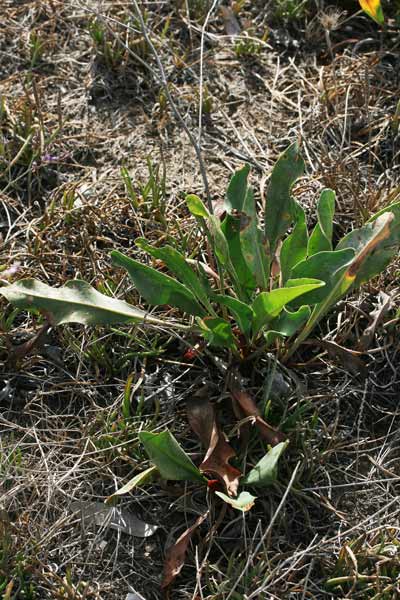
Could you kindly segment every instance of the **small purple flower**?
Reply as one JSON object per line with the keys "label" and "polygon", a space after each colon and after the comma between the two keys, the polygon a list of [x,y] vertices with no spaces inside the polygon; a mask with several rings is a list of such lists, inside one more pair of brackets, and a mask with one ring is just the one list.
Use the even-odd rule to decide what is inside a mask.
{"label": "small purple flower", "polygon": [[16,262],[7,269],[2,272],[0,272],[0,275],[2,279],[8,279],[15,275],[18,271],[20,269],[21,263],[17,262]]}
{"label": "small purple flower", "polygon": [[42,162],[49,162],[49,163],[53,162],[57,162],[59,161],[59,157],[54,155],[48,154],[44,154],[41,158]]}

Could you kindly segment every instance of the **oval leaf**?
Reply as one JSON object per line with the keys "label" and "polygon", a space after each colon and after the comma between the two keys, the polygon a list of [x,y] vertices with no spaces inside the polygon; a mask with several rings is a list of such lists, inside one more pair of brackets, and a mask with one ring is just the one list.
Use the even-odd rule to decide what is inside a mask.
{"label": "oval leaf", "polygon": [[191,267],[190,267],[181,253],[171,246],[167,245],[160,248],[153,247],[143,238],[139,238],[135,240],[135,244],[154,258],[163,261],[167,266],[196,297],[207,307],[209,307],[209,302],[207,294],[201,282]]}
{"label": "oval leaf", "polygon": [[124,495],[132,491],[135,487],[140,486],[148,482],[158,470],[156,466],[153,466],[141,472],[136,475],[122,487],[107,498],[105,502],[108,503],[112,501],[116,497]]}
{"label": "oval leaf", "polygon": [[[363,233],[355,238],[360,242],[356,250],[356,254],[352,260],[337,271],[333,276],[334,284],[329,294],[323,301],[316,305],[307,323],[287,352],[286,357],[291,356],[301,343],[310,335],[311,331],[332,306],[352,288],[356,285],[361,274],[361,280],[363,281],[371,275],[371,271],[365,268],[366,265],[372,266],[371,260],[375,256],[379,256],[379,251],[382,245],[384,245],[391,236],[391,225],[395,220],[395,216],[393,212],[385,212],[374,221],[363,228]],[[351,242],[355,245],[355,239]],[[355,248],[350,248],[353,252]]]}
{"label": "oval leaf", "polygon": [[143,432],[139,433],[139,438],[144,446],[149,457],[155,465],[164,479],[171,480],[191,480],[204,482],[205,479],[186,453],[181,447],[173,435],[167,430],[160,433]]}
{"label": "oval leaf", "polygon": [[103,295],[87,283],[79,280],[73,280],[59,288],[54,288],[34,279],[26,279],[0,288],[0,293],[4,296],[13,304],[22,309],[28,310],[33,309],[40,310],[46,314],[53,325],[65,323],[80,323],[86,325],[94,325],[99,324],[106,325],[129,322],[145,322],[160,325],[165,323],[159,319],[153,318],[143,311],[134,307],[123,301]]}
{"label": "oval leaf", "polygon": [[282,442],[270,449],[266,455],[262,458],[250,472],[245,479],[245,483],[255,486],[266,487],[277,481],[278,469],[278,462],[280,457],[287,447],[289,443],[287,440],[286,442]]}
{"label": "oval leaf", "polygon": [[200,327],[202,335],[209,344],[213,346],[226,348],[234,350],[236,347],[235,339],[230,324],[220,317],[206,317],[203,319],[199,319],[198,323]]}
{"label": "oval leaf", "polygon": [[241,492],[236,498],[232,498],[225,494],[217,491],[214,493],[227,503],[237,510],[239,510],[242,512],[246,512],[250,510],[254,505],[255,501],[258,498],[253,496],[248,492],[246,491]]}
{"label": "oval leaf", "polygon": [[271,345],[279,338],[293,336],[308,320],[311,314],[310,306],[304,305],[294,312],[290,311],[284,308],[278,318],[272,321],[270,325],[270,329],[265,333],[265,338],[268,344]]}
{"label": "oval leaf", "polygon": [[273,169],[266,195],[265,218],[265,232],[269,243],[271,255],[275,254],[278,241],[285,234],[293,219],[293,201],[291,197],[291,190],[296,180],[304,173],[305,165],[300,153],[298,142],[295,142],[286,149],[284,153],[280,156]]}
{"label": "oval leaf", "polygon": [[255,316],[253,332],[258,333],[263,326],[280,314],[284,306],[296,298],[325,285],[323,281],[315,279],[296,279],[294,280],[289,280],[286,287],[276,289],[269,292],[263,292],[258,295],[254,301],[252,306]]}
{"label": "oval leaf", "polygon": [[[330,293],[336,283],[335,275],[340,269],[353,260],[355,254],[353,249],[348,248],[346,249],[320,252],[297,264],[292,270],[292,277],[297,278],[309,277],[319,279],[325,282],[325,287],[313,291],[304,296],[298,301],[302,304],[312,305],[323,301],[326,296]],[[299,302],[292,302],[291,306],[294,307],[298,306]]]}
{"label": "oval leaf", "polygon": [[254,316],[252,309],[246,304],[237,299],[230,296],[224,295],[219,295],[217,294],[212,297],[216,302],[227,307],[234,317],[238,325],[242,332],[246,335],[250,334],[251,329]]}
{"label": "oval leaf", "polygon": [[191,194],[186,196],[185,200],[188,208],[192,215],[197,217],[208,218],[210,215],[206,207],[201,199],[197,195]]}
{"label": "oval leaf", "polygon": [[310,237],[308,244],[308,256],[311,256],[319,252],[332,250],[333,219],[335,210],[335,192],[330,189],[324,189],[321,193],[317,209],[318,221]]}
{"label": "oval leaf", "polygon": [[113,263],[126,269],[131,279],[141,295],[149,304],[156,305],[163,305],[167,304],[178,308],[187,313],[198,316],[204,315],[205,311],[197,301],[192,292],[182,284],[171,277],[137,261],[117,251],[112,251],[111,255]]}
{"label": "oval leaf", "polygon": [[305,259],[307,255],[308,235],[305,214],[303,209],[299,204],[295,203],[294,207],[295,217],[295,225],[291,234],[283,242],[280,253],[280,260],[282,279],[284,285],[290,277],[292,268],[301,261]]}

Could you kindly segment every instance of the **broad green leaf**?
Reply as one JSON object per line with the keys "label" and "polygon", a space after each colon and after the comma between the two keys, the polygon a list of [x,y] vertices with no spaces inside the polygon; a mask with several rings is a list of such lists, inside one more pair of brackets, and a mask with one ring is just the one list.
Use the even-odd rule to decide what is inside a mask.
{"label": "broad green leaf", "polygon": [[217,295],[213,295],[213,299],[220,304],[227,307],[234,317],[238,325],[242,332],[246,335],[250,334],[251,329],[253,320],[254,314],[251,308],[246,304],[237,299],[230,296],[224,295]]}
{"label": "broad green leaf", "polygon": [[[241,299],[246,299],[247,295],[242,282],[243,281],[242,277],[238,275],[238,268],[240,264],[239,256],[231,256],[231,247],[229,239],[226,235],[218,218],[212,215],[208,220],[209,228],[212,240],[214,253],[216,256],[219,262],[229,274],[236,293]],[[235,243],[231,246],[236,252],[237,246]],[[227,219],[232,220],[233,218],[228,215]]]}
{"label": "broad green leaf", "polygon": [[397,201],[383,208],[372,216],[368,221],[368,223],[374,222],[377,218],[384,214],[391,211],[394,215],[394,219],[390,225],[391,235],[389,239],[400,243],[400,202]]}
{"label": "broad green leaf", "polygon": [[[319,279],[325,282],[326,286],[320,289],[315,290],[302,297],[300,301],[302,305],[305,304],[312,305],[323,301],[326,296],[329,295],[336,283],[335,275],[340,268],[350,263],[354,257],[354,250],[348,248],[346,249],[318,253],[299,263],[292,269],[292,277],[295,278],[307,277]],[[299,302],[292,302],[291,306],[296,307]]]}
{"label": "broad green leaf", "polygon": [[201,199],[197,195],[191,194],[186,196],[185,200],[188,208],[192,215],[198,217],[207,218],[210,216],[208,210]]}
{"label": "broad green leaf", "polygon": [[290,442],[286,441],[278,444],[269,450],[267,454],[263,457],[249,473],[245,479],[245,483],[254,486],[267,487],[276,481],[278,474],[278,462],[280,457],[287,447]]}
{"label": "broad green leaf", "polygon": [[252,307],[255,314],[253,333],[257,334],[263,326],[270,322],[278,316],[286,305],[296,298],[325,285],[324,282],[316,279],[309,279],[299,279],[289,280],[286,287],[276,289],[269,292],[263,292],[258,295],[254,301]]}
{"label": "broad green leaf", "polygon": [[209,309],[210,305],[207,293],[198,277],[186,261],[183,255],[173,247],[168,245],[160,248],[153,247],[143,238],[139,238],[135,240],[135,244],[153,257],[164,262],[167,266],[196,297]]}
{"label": "broad green leaf", "polygon": [[191,291],[179,282],[167,275],[124,255],[117,251],[112,251],[111,256],[114,264],[126,269],[130,277],[141,295],[149,304],[156,305],[170,305],[178,308],[187,313],[198,316],[203,316],[206,312],[200,305]]}
{"label": "broad green leaf", "polygon": [[70,281],[62,287],[54,288],[34,279],[26,279],[0,288],[0,293],[4,296],[13,304],[19,308],[28,310],[33,309],[39,310],[49,315],[52,325],[58,325],[64,323],[80,323],[86,325],[94,325],[99,324],[106,325],[130,322],[145,322],[159,325],[166,324],[161,320],[155,318],[123,301],[103,295],[86,282],[78,280]]}
{"label": "broad green leaf", "polygon": [[[223,234],[227,243],[230,260],[229,264],[223,263],[227,267],[236,291],[243,300],[248,300],[248,290],[254,289],[255,283],[250,270],[247,265],[243,257],[240,238],[241,220],[241,216],[247,193],[247,179],[250,167],[246,165],[234,173],[231,179],[227,191],[224,206],[227,213],[224,220],[221,224],[218,219],[218,226]],[[218,242],[215,226],[211,223],[212,228],[216,246]],[[213,250],[217,253],[217,247]]]}
{"label": "broad green leaf", "polygon": [[109,503],[115,498],[126,494],[133,490],[136,487],[143,485],[149,481],[158,471],[157,466],[153,466],[135,475],[130,481],[129,481],[123,486],[111,495],[106,499],[106,503]]}
{"label": "broad green leaf", "polygon": [[230,324],[222,318],[216,317],[206,317],[203,319],[198,319],[198,323],[200,327],[202,335],[209,344],[213,346],[226,348],[234,350],[236,347],[235,339]]}
{"label": "broad green leaf", "polygon": [[217,491],[214,493],[227,503],[237,510],[242,512],[246,512],[250,510],[254,505],[255,501],[258,498],[253,496],[248,492],[243,490],[236,498],[232,498],[225,494]]}
{"label": "broad green leaf", "polygon": [[234,265],[235,275],[241,287],[242,292],[241,297],[242,299],[247,301],[252,290],[254,290],[256,286],[255,280],[243,256],[241,244],[240,231],[240,226],[241,218],[238,216],[234,216],[227,214],[221,225],[221,229],[225,237],[228,247],[229,254],[232,265]]}
{"label": "broad green leaf", "polygon": [[229,215],[233,211],[242,212],[247,194],[247,182],[250,166],[247,164],[240,169],[236,171],[230,180],[227,191],[224,205]]}
{"label": "broad green leaf", "polygon": [[395,216],[393,212],[385,212],[379,216],[376,220],[369,224],[368,230],[368,235],[363,235],[359,237],[360,243],[353,259],[346,265],[342,267],[334,274],[332,279],[335,283],[328,296],[321,302],[315,306],[309,320],[288,351],[287,357],[291,356],[298,347],[310,334],[313,329],[319,321],[338,300],[344,296],[355,284],[360,271],[366,274],[363,270],[365,263],[369,264],[368,258],[374,254],[379,255],[380,248],[391,235],[390,225],[395,220]]}
{"label": "broad green leaf", "polygon": [[143,432],[139,433],[139,438],[151,460],[157,468],[164,479],[171,480],[182,480],[205,481],[205,479],[198,469],[170,432],[167,430],[160,433]]}
{"label": "broad green leaf", "polygon": [[305,213],[303,209],[298,203],[294,203],[294,211],[295,225],[292,232],[284,241],[281,248],[280,257],[280,262],[283,285],[290,278],[292,268],[301,261],[305,259],[307,255],[308,235]]}
{"label": "broad green leaf", "polygon": [[308,246],[308,257],[323,251],[332,251],[333,220],[335,209],[335,192],[330,189],[324,189],[321,193],[317,209],[318,221],[309,239]]}
{"label": "broad green leaf", "polygon": [[400,203],[397,202],[380,211],[372,217],[362,228],[354,230],[344,237],[339,243],[337,249],[351,247],[357,252],[361,249],[370,238],[374,222],[383,215],[389,213],[393,213],[393,219],[389,224],[390,234],[387,238],[383,239],[376,251],[367,256],[358,272],[354,285],[356,287],[376,276],[384,270],[390,262],[393,257],[398,254],[400,243]]}
{"label": "broad green leaf", "polygon": [[269,260],[267,252],[266,243],[263,243],[263,232],[259,230],[254,194],[252,189],[248,188],[244,202],[240,222],[240,243],[243,257],[249,269],[253,275],[258,285],[262,290],[268,288],[269,266]]}
{"label": "broad green leaf", "polygon": [[293,336],[307,321],[311,314],[310,306],[304,305],[294,312],[290,311],[284,308],[278,317],[272,321],[269,326],[269,330],[265,334],[266,342],[271,346],[278,338],[289,337]]}
{"label": "broad green leaf", "polygon": [[231,260],[228,242],[221,227],[221,224],[218,218],[214,216],[210,216],[208,220],[210,231],[214,245],[213,249],[216,256],[220,264],[229,269],[231,268]]}
{"label": "broad green leaf", "polygon": [[368,16],[374,20],[380,25],[384,25],[384,15],[380,0],[359,0],[360,6]]}
{"label": "broad green leaf", "polygon": [[300,153],[298,142],[295,142],[286,149],[284,153],[280,156],[273,169],[266,195],[265,218],[265,231],[269,244],[271,256],[275,255],[277,245],[279,240],[286,232],[293,220],[293,201],[291,197],[291,190],[296,180],[304,173],[305,165]]}

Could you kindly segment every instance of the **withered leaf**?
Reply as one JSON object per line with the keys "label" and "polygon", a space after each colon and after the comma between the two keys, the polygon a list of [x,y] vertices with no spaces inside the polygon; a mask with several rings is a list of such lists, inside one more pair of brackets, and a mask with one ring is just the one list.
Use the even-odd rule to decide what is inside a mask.
{"label": "withered leaf", "polygon": [[237,493],[241,471],[229,464],[229,460],[237,455],[226,440],[224,435],[217,424],[215,408],[207,398],[195,396],[187,402],[187,410],[188,420],[193,430],[207,449],[205,457],[199,468],[201,472],[215,474],[224,484],[228,494],[234,497]]}
{"label": "withered leaf", "polygon": [[224,6],[220,6],[220,12],[223,19],[224,23],[225,30],[227,35],[231,36],[235,36],[241,33],[241,28],[235,14],[231,8]]}
{"label": "withered leaf", "polygon": [[327,350],[329,355],[334,358],[338,359],[341,364],[351,373],[355,375],[360,375],[364,377],[367,375],[366,365],[365,364],[361,357],[363,353],[348,349],[330,340],[319,340],[317,343]]}
{"label": "withered leaf", "polygon": [[359,342],[359,346],[361,350],[367,350],[370,346],[374,337],[376,329],[391,306],[392,302],[392,297],[389,295],[381,291],[378,297],[378,305],[376,309],[370,313],[372,320],[369,326],[367,326],[362,335]]}
{"label": "withered leaf", "polygon": [[274,446],[279,443],[286,440],[286,437],[283,433],[269,425],[262,417],[258,408],[253,398],[245,391],[239,388],[232,388],[231,391],[234,402],[236,402],[244,416],[249,416],[254,417],[255,424],[259,431],[261,436],[272,446]]}
{"label": "withered leaf", "polygon": [[193,525],[186,530],[177,540],[174,544],[167,549],[165,558],[162,583],[160,587],[164,588],[168,587],[173,581],[183,568],[188,547],[192,535],[208,516],[208,510],[204,515],[200,515],[196,520]]}

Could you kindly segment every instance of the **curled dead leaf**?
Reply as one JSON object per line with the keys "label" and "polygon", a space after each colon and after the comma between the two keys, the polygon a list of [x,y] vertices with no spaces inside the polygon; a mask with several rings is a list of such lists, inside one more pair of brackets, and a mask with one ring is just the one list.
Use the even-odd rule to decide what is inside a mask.
{"label": "curled dead leaf", "polygon": [[368,350],[372,342],[377,328],[390,308],[392,303],[392,297],[384,292],[381,291],[379,294],[377,299],[378,305],[376,309],[370,313],[372,319],[371,323],[367,326],[362,335],[359,341],[359,348],[364,351]]}
{"label": "curled dead leaf", "polygon": [[224,435],[217,424],[215,408],[207,398],[195,396],[187,402],[187,410],[188,420],[191,427],[207,450],[205,457],[199,468],[202,472],[216,475],[224,484],[227,492],[231,497],[237,494],[241,472],[236,468],[229,464],[229,460],[236,456],[235,452],[226,440]]}
{"label": "curled dead leaf", "polygon": [[390,237],[390,225],[395,218],[393,212],[386,212],[377,218],[374,224],[374,231],[375,235],[366,243],[350,264],[344,275],[346,279],[351,280],[355,279],[366,257],[372,253],[379,245],[384,240]]}
{"label": "curled dead leaf", "polygon": [[161,588],[165,589],[170,585],[183,568],[189,543],[192,536],[196,530],[204,521],[208,515],[208,510],[204,515],[200,515],[196,520],[193,525],[186,530],[177,540],[174,544],[167,549],[165,558],[162,583]]}
{"label": "curled dead leaf", "polygon": [[281,442],[286,440],[286,437],[283,433],[269,425],[262,417],[258,408],[253,398],[246,392],[238,388],[233,387],[231,390],[233,400],[245,417],[254,417],[254,422],[259,431],[261,436],[272,446],[274,446]]}
{"label": "curled dead leaf", "polygon": [[330,357],[339,361],[348,371],[354,375],[360,375],[363,377],[367,377],[367,369],[365,364],[361,357],[365,353],[352,350],[344,347],[331,340],[321,340],[316,343],[326,349]]}
{"label": "curled dead leaf", "polygon": [[220,11],[222,18],[224,22],[224,27],[227,35],[231,36],[235,36],[241,33],[241,28],[236,16],[234,12],[231,8],[225,6],[221,6]]}

